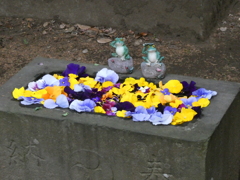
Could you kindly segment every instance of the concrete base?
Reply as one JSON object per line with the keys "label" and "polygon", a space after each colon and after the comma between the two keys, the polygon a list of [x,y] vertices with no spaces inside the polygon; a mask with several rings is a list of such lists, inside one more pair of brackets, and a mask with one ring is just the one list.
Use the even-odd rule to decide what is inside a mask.
{"label": "concrete base", "polygon": [[11,16],[34,17],[45,19],[50,19],[58,17],[63,21],[83,24],[95,26],[102,26],[126,29],[131,29],[138,32],[153,32],[154,34],[159,33],[163,35],[185,36],[200,39],[206,38],[217,23],[225,15],[230,4],[238,1],[236,0],[186,0],[160,0],[140,0],[124,1],[102,0],[43,0],[39,1],[27,0],[0,0],[0,16]]}
{"label": "concrete base", "polygon": [[[154,180],[235,180],[239,179],[240,143],[239,119],[240,97],[239,89],[240,84],[236,83],[210,80],[176,75],[167,75],[163,82],[173,79],[184,80],[189,82],[192,80],[196,81],[198,86],[217,91],[218,95],[211,100],[210,106],[204,109],[202,118],[179,126],[154,126],[147,122],[141,123],[115,117],[89,113],[80,113],[59,109],[50,110],[44,108],[37,111],[32,107],[21,107],[17,101],[12,98],[11,92],[16,87],[26,86],[28,82],[32,81],[46,73],[64,70],[69,61],[65,61],[53,59],[36,58],[0,88],[0,179],[13,180],[17,179],[52,180],[64,180],[68,179],[77,180]],[[82,63],[87,69],[88,74],[94,75],[104,66],[94,66]],[[141,77],[141,71],[135,71],[131,76],[137,78]],[[129,77],[129,75],[121,74],[121,78]],[[64,112],[69,112],[68,116],[62,117]]]}

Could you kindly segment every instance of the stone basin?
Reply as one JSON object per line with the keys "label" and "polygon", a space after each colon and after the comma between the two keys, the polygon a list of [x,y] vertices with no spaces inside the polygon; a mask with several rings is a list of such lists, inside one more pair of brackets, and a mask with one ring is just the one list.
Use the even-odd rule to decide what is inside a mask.
{"label": "stone basin", "polygon": [[[239,83],[219,81],[178,75],[168,74],[163,82],[173,79],[177,79],[181,81],[195,81],[199,87],[217,91],[218,95],[213,98],[209,107],[203,109],[203,117],[179,126],[154,126],[147,122],[140,123],[120,118],[91,113],[79,113],[64,109],[41,109],[35,112],[35,106],[20,106],[19,102],[13,99],[11,93],[15,87],[19,88],[47,73],[63,71],[70,62],[68,61],[38,57],[27,65],[0,88],[0,140],[0,179],[67,180],[65,179],[82,180],[188,180],[235,180],[239,179],[240,145],[240,120],[239,116],[240,102]],[[87,73],[94,76],[97,72],[105,66],[80,63],[86,67]],[[131,74],[119,74],[120,78],[132,77],[137,78],[141,77],[141,71],[135,71]],[[70,113],[65,117],[61,115],[66,112]],[[159,80],[153,80],[156,84]]]}

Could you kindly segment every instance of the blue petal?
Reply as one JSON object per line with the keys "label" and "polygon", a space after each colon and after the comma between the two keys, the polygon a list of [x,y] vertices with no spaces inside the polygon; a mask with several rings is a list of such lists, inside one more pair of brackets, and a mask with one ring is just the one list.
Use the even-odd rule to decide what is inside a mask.
{"label": "blue petal", "polygon": [[110,70],[106,68],[104,68],[99,71],[98,72],[96,75],[95,80],[100,82],[102,83],[106,81],[110,81],[114,83],[114,84],[118,81],[119,77],[113,70]]}
{"label": "blue petal", "polygon": [[45,107],[49,109],[53,109],[59,106],[51,99],[47,99],[46,101],[45,99],[44,106]]}
{"label": "blue petal", "polygon": [[156,113],[156,108],[153,106],[147,109],[148,114],[151,114],[149,115]]}
{"label": "blue petal", "polygon": [[58,96],[56,100],[56,103],[59,107],[64,108],[68,108],[69,107],[69,103],[66,96],[62,94]]}
{"label": "blue petal", "polygon": [[49,74],[47,74],[45,75],[41,78],[45,81],[46,85],[51,86],[59,86],[59,80],[58,80],[53,76]]}

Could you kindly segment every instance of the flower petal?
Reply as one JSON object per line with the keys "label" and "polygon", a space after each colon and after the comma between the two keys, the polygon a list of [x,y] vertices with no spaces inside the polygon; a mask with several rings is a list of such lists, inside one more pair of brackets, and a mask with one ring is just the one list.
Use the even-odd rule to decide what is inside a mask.
{"label": "flower petal", "polygon": [[44,106],[45,107],[49,109],[53,109],[59,106],[51,99],[47,99],[46,101],[45,99]]}

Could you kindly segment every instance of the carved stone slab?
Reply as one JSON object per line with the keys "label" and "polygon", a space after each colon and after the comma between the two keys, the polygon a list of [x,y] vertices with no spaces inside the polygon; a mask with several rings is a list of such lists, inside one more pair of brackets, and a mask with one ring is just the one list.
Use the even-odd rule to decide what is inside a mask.
{"label": "carved stone slab", "polygon": [[158,62],[158,64],[152,63],[149,65],[146,64],[148,63],[142,62],[141,65],[141,69],[142,73],[145,78],[152,78],[163,79],[165,76],[166,71],[166,67],[164,63],[159,64]]}
{"label": "carved stone slab", "polygon": [[[35,106],[26,107],[20,106],[18,101],[12,99],[13,88],[25,86],[31,81],[43,74],[62,71],[71,62],[53,59],[47,59],[39,57],[32,61],[0,88],[0,180],[7,180],[113,180],[231,180],[239,180],[240,142],[240,130],[239,112],[240,102],[239,83],[219,81],[170,74],[164,79],[163,83],[171,79],[177,79],[181,81],[196,81],[198,86],[217,91],[218,95],[211,100],[210,106],[204,109],[202,118],[179,126],[155,126],[146,122],[133,122],[133,120],[90,113],[79,113],[66,109],[42,109],[35,111]],[[87,73],[93,76],[101,69],[107,66],[94,66],[89,64],[79,63],[87,68]],[[141,71],[134,71],[130,77],[138,78],[142,76]],[[130,76],[125,74],[119,74],[121,79]],[[153,79],[153,83],[159,83],[158,79]],[[68,111],[67,117],[62,115]]]}
{"label": "carved stone slab", "polygon": [[108,60],[108,66],[117,73],[132,73],[134,68],[133,65],[133,60],[131,57],[130,60],[124,60],[124,61],[119,58],[111,58],[109,59]]}

